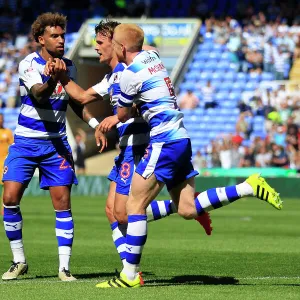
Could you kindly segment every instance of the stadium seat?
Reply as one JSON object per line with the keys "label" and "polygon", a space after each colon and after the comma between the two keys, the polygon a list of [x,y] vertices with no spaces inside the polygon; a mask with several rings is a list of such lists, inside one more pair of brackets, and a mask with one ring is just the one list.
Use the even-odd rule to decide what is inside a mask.
{"label": "stadium seat", "polygon": [[212,73],[210,72],[204,71],[200,73],[199,79],[202,80],[206,80],[206,81],[211,79]]}
{"label": "stadium seat", "polygon": [[254,82],[247,82],[244,88],[245,91],[253,91],[257,88],[258,84]]}
{"label": "stadium seat", "polygon": [[261,74],[261,79],[265,81],[270,81],[274,80],[274,75],[272,73],[264,72]]}
{"label": "stadium seat", "polygon": [[236,74],[238,75],[235,77],[239,80],[242,80],[247,81],[247,74],[245,73],[240,72]]}
{"label": "stadium seat", "polygon": [[249,73],[247,77],[247,81],[250,82],[248,81],[253,82],[251,81],[256,82],[254,81],[259,82],[261,79],[261,75],[256,73]]}

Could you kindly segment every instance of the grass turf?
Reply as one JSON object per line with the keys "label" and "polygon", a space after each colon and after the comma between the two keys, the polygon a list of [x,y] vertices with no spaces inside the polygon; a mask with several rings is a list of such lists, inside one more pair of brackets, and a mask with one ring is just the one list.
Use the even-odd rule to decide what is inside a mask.
{"label": "grass turf", "polygon": [[[0,299],[6,300],[15,299],[118,299],[124,298],[163,299],[300,299],[299,251],[300,247],[299,232],[299,215],[300,201],[291,199],[284,201],[284,210],[277,211],[267,204],[255,199],[240,200],[229,206],[215,211],[211,213],[214,228],[212,236],[208,237],[196,221],[187,221],[175,216],[149,224],[149,234],[142,261],[142,269],[146,285],[141,289],[113,289],[103,290],[94,288],[96,283],[114,275],[115,268],[121,269],[121,265],[112,242],[110,229],[104,213],[105,197],[73,197],[73,214],[75,222],[75,239],[73,251],[71,272],[80,280],[76,282],[66,283],[60,282],[57,277],[58,260],[57,255],[57,247],[54,229],[55,225],[55,218],[50,199],[45,198],[24,198],[22,205],[24,224],[23,233],[26,253],[29,266],[29,274],[16,281],[8,282],[0,281]],[[7,270],[11,256],[8,243],[1,225],[0,232],[0,274]]]}

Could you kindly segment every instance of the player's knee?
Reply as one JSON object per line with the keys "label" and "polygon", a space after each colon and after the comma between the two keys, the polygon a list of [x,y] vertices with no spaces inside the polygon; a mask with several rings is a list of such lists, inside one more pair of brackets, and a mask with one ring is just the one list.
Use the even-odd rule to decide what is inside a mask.
{"label": "player's knee", "polygon": [[128,222],[127,215],[125,211],[117,210],[115,208],[114,212],[114,216],[117,221],[121,224],[124,224]]}
{"label": "player's knee", "polygon": [[179,207],[178,210],[178,214],[182,217],[187,220],[194,219],[195,217],[195,209],[191,208],[193,207],[185,206],[187,207]]}
{"label": "player's knee", "polygon": [[19,205],[19,201],[17,197],[12,193],[8,192],[5,191],[3,197],[3,204],[7,206],[12,206]]}
{"label": "player's knee", "polygon": [[69,195],[61,194],[62,195],[55,196],[54,200],[53,198],[54,208],[57,210],[66,210],[70,209],[70,199]]}

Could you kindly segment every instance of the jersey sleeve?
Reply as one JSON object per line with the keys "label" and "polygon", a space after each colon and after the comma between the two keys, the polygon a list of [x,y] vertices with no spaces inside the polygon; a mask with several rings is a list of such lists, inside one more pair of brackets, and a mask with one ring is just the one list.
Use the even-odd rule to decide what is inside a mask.
{"label": "jersey sleeve", "polygon": [[74,63],[70,69],[70,76],[69,76],[71,80],[74,80],[72,81],[77,82],[77,69],[75,65],[74,66]]}
{"label": "jersey sleeve", "polygon": [[136,76],[136,73],[130,72],[132,71],[124,70],[120,80],[120,87],[121,93],[118,102],[118,106],[121,107],[130,107],[132,106],[134,102],[134,98],[138,93],[141,89],[142,83],[141,79]]}
{"label": "jersey sleeve", "polygon": [[108,82],[107,76],[105,76],[102,80],[102,81],[97,84],[91,87],[95,90],[95,92],[98,94],[103,97],[104,96],[108,94],[109,83]]}
{"label": "jersey sleeve", "polygon": [[24,84],[26,88],[30,91],[31,88],[36,84],[43,84],[42,78],[41,75],[38,70],[32,66],[30,62],[26,61],[22,61],[19,65],[19,71],[18,69],[20,81]]}

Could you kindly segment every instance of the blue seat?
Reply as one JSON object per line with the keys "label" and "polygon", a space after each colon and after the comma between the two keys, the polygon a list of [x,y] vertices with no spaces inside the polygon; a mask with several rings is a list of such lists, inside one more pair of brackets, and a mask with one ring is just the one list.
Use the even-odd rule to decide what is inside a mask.
{"label": "blue seat", "polygon": [[217,88],[223,83],[221,82],[223,81],[219,80],[215,79],[217,80],[211,80],[211,84],[215,89],[219,89]]}
{"label": "blue seat", "polygon": [[225,72],[230,69],[230,63],[226,61],[220,61],[217,65],[216,63],[216,68],[217,70],[221,70]]}
{"label": "blue seat", "polygon": [[271,73],[267,72],[263,72],[261,75],[261,79],[265,81],[270,81],[274,80],[274,75]]}
{"label": "blue seat", "polygon": [[235,77],[239,80],[242,80],[247,81],[247,74],[245,73],[240,72],[236,74],[238,75]]}
{"label": "blue seat", "polygon": [[232,80],[232,81],[236,80],[237,74],[237,73],[231,70],[227,72],[224,74],[223,72],[224,79],[228,80]]}
{"label": "blue seat", "polygon": [[182,93],[182,90],[190,90],[194,91],[195,87],[195,82],[191,81],[188,81],[180,84],[180,89]]}
{"label": "blue seat", "polygon": [[231,90],[232,82],[230,81],[226,81],[222,82],[218,88],[219,91],[229,91]]}
{"label": "blue seat", "polygon": [[200,51],[199,53],[198,51],[194,57],[194,61],[199,61],[203,62],[208,60],[209,56],[210,53],[205,51]]}
{"label": "blue seat", "polygon": [[200,72],[195,70],[189,72],[187,72],[185,76],[185,80],[189,81],[193,80],[191,81],[196,81],[198,80],[200,76]]}
{"label": "blue seat", "polygon": [[232,101],[238,102],[241,98],[241,94],[238,92],[233,91],[233,92],[230,93],[228,99]]}
{"label": "blue seat", "polygon": [[214,52],[210,52],[208,56],[208,60],[210,60],[214,62],[218,61],[219,59],[219,55],[220,57],[219,53]]}
{"label": "blue seat", "polygon": [[215,52],[223,52],[224,50],[224,46],[216,43],[212,46],[214,47],[211,49]]}
{"label": "blue seat", "polygon": [[228,100],[229,94],[227,91],[221,91],[217,93],[216,93],[214,97],[214,99],[216,102],[220,102],[226,100]]}
{"label": "blue seat", "polygon": [[230,61],[231,59],[231,54],[228,52],[223,52],[220,57],[221,57],[221,60],[226,61]]}
{"label": "blue seat", "polygon": [[236,103],[232,101],[228,100],[220,102],[220,105],[223,107],[229,108],[233,108],[236,107]]}
{"label": "blue seat", "polygon": [[255,124],[262,124],[263,123],[264,125],[265,120],[264,116],[254,116],[253,121]]}
{"label": "blue seat", "polygon": [[197,87],[200,87],[198,88],[206,86],[207,82],[207,80],[203,80],[202,79],[198,80],[196,84],[197,84]]}
{"label": "blue seat", "polygon": [[220,80],[218,81],[222,80],[223,76],[223,73],[219,71],[215,72],[214,72],[211,77],[212,80]]}
{"label": "blue seat", "polygon": [[264,123],[254,123],[253,128],[254,131],[257,132],[264,132],[265,128]]}
{"label": "blue seat", "polygon": [[211,79],[212,73],[210,72],[204,71],[200,73],[199,78],[201,80],[206,80],[206,81]]}
{"label": "blue seat", "polygon": [[192,111],[196,114],[195,115],[199,116],[203,115],[204,111],[204,109],[202,108],[196,108]]}
{"label": "blue seat", "polygon": [[200,44],[198,47],[198,52],[199,50],[204,51],[209,51],[213,48],[213,44],[211,43],[202,43],[204,44]]}
{"label": "blue seat", "polygon": [[213,61],[209,61],[203,65],[203,70],[210,71],[212,71],[216,69],[216,63]]}
{"label": "blue seat", "polygon": [[254,81],[259,82],[261,79],[261,75],[256,73],[249,73],[247,77],[247,81],[248,81],[252,82],[250,81],[256,82]]}
{"label": "blue seat", "polygon": [[203,69],[202,65],[203,67],[203,62],[199,61],[195,61],[191,63],[189,68],[191,72],[192,71],[201,71]]}
{"label": "blue seat", "polygon": [[247,91],[253,91],[257,88],[258,84],[255,82],[247,82],[245,86],[244,85],[244,90]]}
{"label": "blue seat", "polygon": [[244,84],[239,81],[234,82],[232,83],[232,87],[231,90],[234,91],[238,92],[242,90],[244,88]]}

